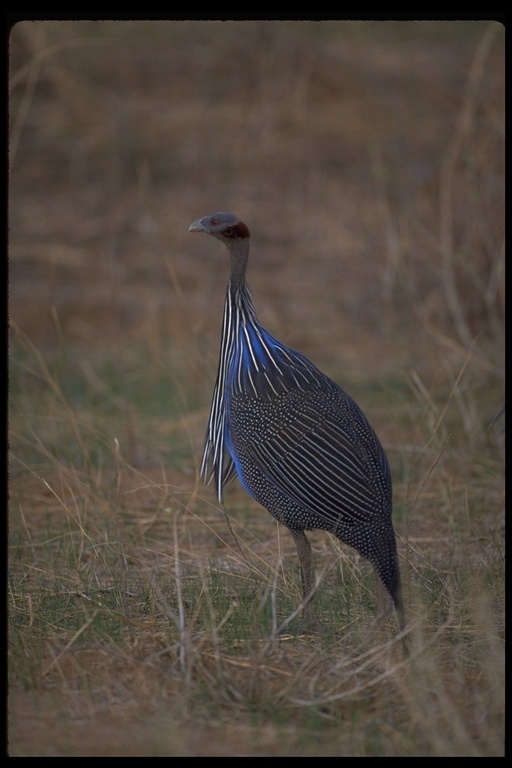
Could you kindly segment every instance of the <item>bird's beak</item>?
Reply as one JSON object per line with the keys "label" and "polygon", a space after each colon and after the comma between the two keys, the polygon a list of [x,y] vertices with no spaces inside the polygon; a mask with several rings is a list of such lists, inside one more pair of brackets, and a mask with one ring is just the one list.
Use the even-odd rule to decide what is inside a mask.
{"label": "bird's beak", "polygon": [[204,226],[202,222],[202,219],[198,219],[191,224],[188,231],[191,232],[206,232],[206,228]]}

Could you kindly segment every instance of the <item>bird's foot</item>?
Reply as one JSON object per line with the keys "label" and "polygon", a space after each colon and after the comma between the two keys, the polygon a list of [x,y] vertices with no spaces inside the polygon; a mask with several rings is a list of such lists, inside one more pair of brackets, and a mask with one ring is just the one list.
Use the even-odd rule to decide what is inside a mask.
{"label": "bird's foot", "polygon": [[322,624],[318,619],[315,613],[311,610],[304,612],[302,618],[299,629],[299,634],[306,633],[311,633],[322,634],[326,632],[325,628]]}

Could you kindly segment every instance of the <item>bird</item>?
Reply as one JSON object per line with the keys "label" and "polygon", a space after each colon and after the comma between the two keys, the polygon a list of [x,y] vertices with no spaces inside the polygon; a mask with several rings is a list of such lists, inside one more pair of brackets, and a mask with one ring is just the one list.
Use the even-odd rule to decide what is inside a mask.
{"label": "bird", "polygon": [[233,213],[219,212],[194,220],[188,232],[209,234],[222,242],[230,254],[230,271],[225,298],[218,366],[200,471],[205,485],[214,482],[219,503],[223,503],[223,488],[237,476],[248,494],[290,531],[296,546],[302,581],[302,626],[314,632],[321,627],[313,608],[312,557],[311,546],[305,532],[317,529],[328,531],[372,563],[381,583],[380,590],[387,604],[379,612],[382,617],[394,605],[400,632],[406,627],[395,531],[392,522],[392,479],[386,454],[374,430],[356,401],[303,355],[277,340],[258,321],[246,277],[249,254],[250,234],[248,226]]}

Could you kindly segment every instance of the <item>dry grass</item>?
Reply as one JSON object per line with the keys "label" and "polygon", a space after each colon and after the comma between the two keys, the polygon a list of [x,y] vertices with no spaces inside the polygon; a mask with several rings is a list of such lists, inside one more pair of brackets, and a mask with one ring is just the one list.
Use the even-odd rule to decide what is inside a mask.
{"label": "dry grass", "polygon": [[[12,756],[141,755],[498,756],[504,752],[504,572],[503,431],[497,415],[503,403],[504,229],[504,30],[495,23],[79,23],[20,24],[10,37],[10,289],[9,469],[9,751]],[[250,280],[259,316],[275,335],[304,352],[354,394],[371,418],[388,452],[394,477],[395,513],[411,636],[411,659],[403,660],[393,621],[376,628],[373,574],[351,551],[319,531],[311,536],[320,584],[317,598],[326,631],[321,637],[297,634],[298,574],[292,538],[233,483],[223,510],[198,480],[198,464],[215,370],[227,265],[213,243],[186,234],[191,220],[219,209],[236,211],[254,232]]]}

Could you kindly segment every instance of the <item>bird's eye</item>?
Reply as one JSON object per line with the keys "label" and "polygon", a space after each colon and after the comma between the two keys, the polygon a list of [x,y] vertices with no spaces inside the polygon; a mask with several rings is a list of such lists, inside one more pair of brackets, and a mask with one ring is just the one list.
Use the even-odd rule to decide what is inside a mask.
{"label": "bird's eye", "polygon": [[213,219],[211,219],[211,225],[213,226],[217,226],[219,224],[219,220],[215,218]]}

